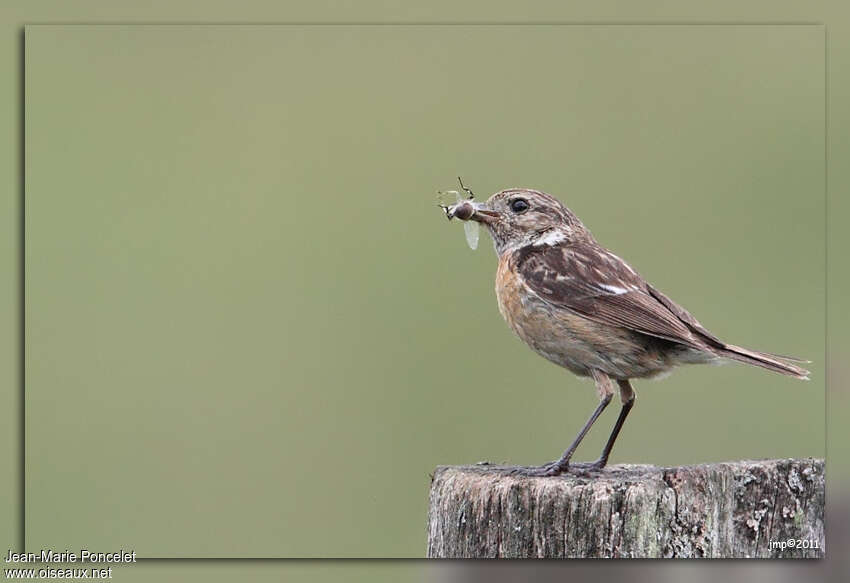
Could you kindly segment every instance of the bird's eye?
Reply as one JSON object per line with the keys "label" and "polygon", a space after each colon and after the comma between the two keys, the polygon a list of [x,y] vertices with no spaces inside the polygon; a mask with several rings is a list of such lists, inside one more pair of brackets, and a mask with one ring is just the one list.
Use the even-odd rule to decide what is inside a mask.
{"label": "bird's eye", "polygon": [[529,203],[524,199],[519,198],[514,200],[510,203],[510,207],[512,211],[518,214],[522,213],[528,210],[530,207]]}

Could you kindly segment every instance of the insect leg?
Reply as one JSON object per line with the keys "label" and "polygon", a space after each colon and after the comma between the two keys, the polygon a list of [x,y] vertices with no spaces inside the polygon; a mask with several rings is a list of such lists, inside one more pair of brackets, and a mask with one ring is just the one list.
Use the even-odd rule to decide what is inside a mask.
{"label": "insect leg", "polygon": [[469,195],[468,198],[470,200],[474,198],[474,194],[472,190],[464,185],[460,176],[458,176],[459,186],[460,184],[461,189]]}

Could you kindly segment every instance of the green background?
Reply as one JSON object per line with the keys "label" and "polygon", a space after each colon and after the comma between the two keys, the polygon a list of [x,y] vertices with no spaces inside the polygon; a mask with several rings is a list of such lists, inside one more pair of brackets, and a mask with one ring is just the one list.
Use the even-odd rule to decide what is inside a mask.
{"label": "green background", "polygon": [[[611,461],[674,465],[722,459],[824,456],[824,30],[823,26],[29,26],[26,30],[26,548],[129,547],[146,557],[419,557],[424,551],[428,474],[436,465],[476,462],[538,463],[557,457],[597,403],[593,386],[542,360],[513,338],[497,313],[493,290],[495,258],[487,243],[475,254],[466,249],[459,224],[447,224],[434,204],[434,190],[452,186],[458,173],[481,195],[510,186],[536,187],[557,195],[610,247],[719,335],[740,345],[811,358],[813,382],[807,384],[741,366],[689,368],[662,382],[638,382],[638,401]],[[613,406],[579,451],[578,458],[595,459],[617,414]]]}

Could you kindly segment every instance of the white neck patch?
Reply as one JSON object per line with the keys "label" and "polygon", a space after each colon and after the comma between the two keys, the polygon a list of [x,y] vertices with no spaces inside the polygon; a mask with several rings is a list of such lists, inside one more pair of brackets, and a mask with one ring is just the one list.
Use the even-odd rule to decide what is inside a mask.
{"label": "white neck patch", "polygon": [[541,246],[546,245],[553,246],[565,241],[567,237],[561,230],[555,229],[548,231],[536,239],[532,244],[534,246]]}

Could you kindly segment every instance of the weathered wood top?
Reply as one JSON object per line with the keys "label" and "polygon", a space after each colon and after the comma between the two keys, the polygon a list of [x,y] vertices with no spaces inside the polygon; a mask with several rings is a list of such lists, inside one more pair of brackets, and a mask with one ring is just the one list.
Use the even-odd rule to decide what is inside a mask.
{"label": "weathered wood top", "polygon": [[431,484],[428,535],[428,557],[823,557],[824,550],[824,460],[794,459],[728,462],[668,468],[645,465],[616,465],[596,473],[543,477],[516,475],[516,468],[487,465],[438,467]]}

